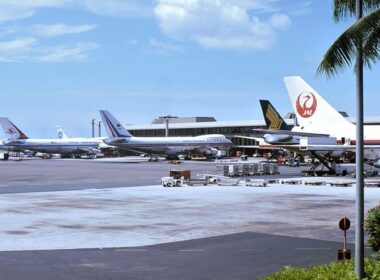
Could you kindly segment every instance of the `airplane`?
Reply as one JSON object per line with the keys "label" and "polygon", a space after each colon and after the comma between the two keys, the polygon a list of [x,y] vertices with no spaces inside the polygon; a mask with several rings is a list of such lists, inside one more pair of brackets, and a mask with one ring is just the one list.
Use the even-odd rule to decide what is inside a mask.
{"label": "airplane", "polygon": [[2,127],[4,132],[7,136],[7,140],[2,141],[4,146],[15,151],[23,151],[27,150],[35,152],[48,153],[54,153],[66,155],[69,155],[82,153],[95,154],[99,153],[99,145],[103,143],[103,139],[93,138],[75,138],[53,139],[31,139],[25,134],[7,118],[3,117],[0,117],[0,123]]}
{"label": "airplane", "polygon": [[[312,144],[308,145],[307,141],[298,145],[300,150],[330,150],[332,156],[338,157],[349,154],[355,156],[356,132],[356,125],[352,123],[334,108],[308,84],[300,76],[284,77],[285,85],[294,110],[297,117],[298,125],[292,128],[292,133],[306,133],[306,135],[310,133],[320,133],[336,139],[336,143],[331,145],[324,145]],[[380,125],[364,125],[364,157],[369,161],[375,162],[374,166],[380,166]],[[292,149],[297,148],[295,145]]]}
{"label": "airplane", "polygon": [[328,159],[334,159],[342,157],[350,158],[354,156],[354,149],[352,146],[337,144],[337,137],[332,137],[327,134],[301,131],[302,132],[297,132],[297,125],[292,128],[286,124],[281,126],[280,129],[276,130],[272,123],[285,123],[285,121],[268,100],[260,100],[260,102],[265,120],[268,128],[273,128],[264,130],[258,132],[263,134],[262,136],[266,142],[277,147],[286,149],[306,155],[318,157],[322,156]]}
{"label": "airplane", "polygon": [[1,151],[15,152],[20,151],[18,150],[12,146],[5,145],[3,140],[0,140],[0,151]]}
{"label": "airplane", "polygon": [[[328,134],[319,133],[303,132],[293,131],[291,127],[287,125],[285,121],[273,106],[270,101],[266,100],[259,100],[261,106],[264,119],[266,123],[267,129],[255,129],[254,132],[262,136],[265,141],[266,142],[273,145],[276,144],[299,144],[302,138],[308,137],[308,141],[315,140],[317,142],[326,144],[326,140],[332,140],[325,137],[329,137]],[[331,141],[328,143],[332,143]]]}
{"label": "airplane", "polygon": [[108,135],[110,137],[103,140],[106,144],[119,147],[128,150],[141,153],[145,153],[157,155],[166,155],[168,158],[175,157],[181,154],[189,155],[194,154],[200,154],[207,157],[217,157],[220,153],[219,149],[226,150],[232,146],[232,142],[223,135],[215,134],[195,136],[195,137],[133,137],[122,124],[107,110],[100,110],[100,114]]}
{"label": "airplane", "polygon": [[[285,77],[284,80],[292,106],[297,117],[298,123],[299,125],[293,128],[292,131],[304,132],[321,133],[327,134],[338,139],[338,143],[355,144],[356,134],[356,125],[347,120],[345,117],[334,108],[305,81],[300,76],[294,76],[290,77]],[[380,125],[364,125],[364,143],[368,145],[376,145],[380,144]]]}

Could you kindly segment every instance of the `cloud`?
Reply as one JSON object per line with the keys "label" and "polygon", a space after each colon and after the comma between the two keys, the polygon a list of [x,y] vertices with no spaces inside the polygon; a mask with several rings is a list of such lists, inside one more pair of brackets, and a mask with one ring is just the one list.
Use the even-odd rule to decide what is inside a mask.
{"label": "cloud", "polygon": [[81,42],[73,45],[64,45],[48,48],[41,50],[42,54],[32,57],[31,60],[43,62],[53,62],[74,61],[80,61],[84,60],[88,57],[88,53],[93,50],[98,49],[99,45],[94,43],[88,42],[85,43]]}
{"label": "cloud", "polygon": [[117,17],[153,17],[153,9],[155,0],[93,0],[83,0],[85,8],[94,13],[99,15]]}
{"label": "cloud", "polygon": [[35,14],[36,9],[40,8],[57,7],[61,7],[70,4],[73,0],[0,0],[0,21],[4,21],[21,19],[30,17]]}
{"label": "cloud", "polygon": [[298,4],[294,6],[291,12],[292,15],[297,16],[304,16],[309,14],[313,12],[312,5],[312,1],[302,1],[304,2],[296,3]]}
{"label": "cloud", "polygon": [[4,53],[8,53],[10,52],[15,53],[25,51],[31,49],[31,47],[35,44],[37,40],[35,38],[31,37],[24,37],[26,38],[21,38],[10,41],[0,42],[0,52]]}
{"label": "cloud", "polygon": [[270,19],[270,24],[271,24],[273,28],[284,31],[288,30],[291,24],[290,18],[286,15],[282,14],[274,14]]}
{"label": "cloud", "polygon": [[14,20],[26,18],[33,16],[39,8],[58,8],[62,7],[77,8],[81,8],[96,14],[104,16],[121,17],[153,17],[154,15],[153,10],[156,0],[0,0],[0,21]]}
{"label": "cloud", "polygon": [[36,43],[38,39],[31,37],[26,37],[8,41],[0,41],[0,61],[5,62],[19,62],[23,61],[23,55],[27,52],[29,52]]}
{"label": "cloud", "polygon": [[276,13],[265,20],[253,15],[253,12],[258,9],[268,11],[271,5],[264,6],[262,1],[233,0],[160,0],[154,10],[162,32],[167,36],[172,39],[180,41],[193,41],[205,48],[211,48],[235,50],[265,50],[271,48],[274,44],[277,33],[285,31],[290,27],[291,23],[290,17],[282,13]]}
{"label": "cloud", "polygon": [[125,41],[128,46],[133,46],[139,44],[139,41],[137,39],[133,38],[129,38]]}
{"label": "cloud", "polygon": [[38,25],[33,25],[32,29],[35,35],[43,37],[51,37],[63,35],[68,34],[72,34],[86,32],[96,28],[96,25],[68,25],[64,24],[46,25],[40,24]]}
{"label": "cloud", "polygon": [[21,38],[10,41],[6,41],[0,42],[0,61],[5,62],[24,62],[28,61],[41,62],[52,62],[75,61],[81,61],[87,58],[90,51],[92,51],[99,47],[98,44],[87,42],[81,42],[69,45],[63,45],[48,47],[42,47],[37,39],[33,37],[24,37],[26,38]]}
{"label": "cloud", "polygon": [[149,52],[151,53],[160,54],[165,54],[165,55],[177,53],[182,53],[186,50],[181,46],[176,44],[171,44],[162,42],[157,40],[153,38],[151,38],[149,42],[151,49]]}

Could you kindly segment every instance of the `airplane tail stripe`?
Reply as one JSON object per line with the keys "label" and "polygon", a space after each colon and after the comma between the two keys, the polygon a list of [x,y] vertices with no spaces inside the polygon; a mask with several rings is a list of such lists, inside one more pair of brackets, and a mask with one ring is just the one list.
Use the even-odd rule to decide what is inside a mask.
{"label": "airplane tail stripe", "polygon": [[106,125],[108,126],[112,135],[112,137],[114,137],[118,136],[118,135],[115,129],[112,124],[112,123],[107,116],[103,113],[103,115],[107,123]]}
{"label": "airplane tail stripe", "polygon": [[108,111],[104,110],[100,110],[101,116],[105,125],[107,132],[110,137],[130,137],[132,136],[118,120]]}
{"label": "airplane tail stripe", "polygon": [[28,137],[16,126],[7,118],[3,117],[0,118],[0,123],[3,129],[5,134],[7,135],[8,139],[13,140],[24,139],[28,139]]}

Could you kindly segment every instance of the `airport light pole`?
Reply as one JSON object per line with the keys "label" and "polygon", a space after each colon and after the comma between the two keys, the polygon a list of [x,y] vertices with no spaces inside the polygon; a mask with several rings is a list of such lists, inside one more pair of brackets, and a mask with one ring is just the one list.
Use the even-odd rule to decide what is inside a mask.
{"label": "airport light pole", "polygon": [[100,120],[98,123],[98,137],[101,137],[101,126],[102,122]]}
{"label": "airport light pole", "polygon": [[92,129],[92,138],[96,137],[95,136],[95,123],[96,119],[93,118],[91,121]]}
{"label": "airport light pole", "polygon": [[[363,131],[363,54],[362,43],[360,42],[357,52],[355,69],[356,71],[356,144],[356,210],[355,233],[355,274],[358,279],[362,279],[364,276],[364,203],[364,163],[363,138],[364,140]],[[356,18],[358,22],[361,19],[363,14],[363,0],[356,0]]]}
{"label": "airport light pole", "polygon": [[166,117],[165,120],[165,137],[168,137],[169,135],[169,117]]}

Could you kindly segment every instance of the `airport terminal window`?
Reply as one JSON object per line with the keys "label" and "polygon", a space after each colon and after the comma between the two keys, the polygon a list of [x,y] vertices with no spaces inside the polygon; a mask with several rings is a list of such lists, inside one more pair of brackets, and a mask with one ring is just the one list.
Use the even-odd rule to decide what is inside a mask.
{"label": "airport terminal window", "polygon": [[146,130],[146,136],[154,136],[154,130]]}
{"label": "airport terminal window", "polygon": [[199,128],[197,129],[196,130],[196,135],[201,135],[205,134],[205,129],[203,128]]}

